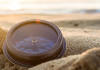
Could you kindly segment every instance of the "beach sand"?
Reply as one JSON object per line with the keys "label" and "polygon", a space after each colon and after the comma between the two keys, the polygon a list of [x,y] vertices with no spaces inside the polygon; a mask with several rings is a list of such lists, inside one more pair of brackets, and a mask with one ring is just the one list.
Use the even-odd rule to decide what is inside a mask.
{"label": "beach sand", "polygon": [[16,15],[1,15],[0,18],[0,26],[5,29],[9,29],[14,25],[20,22],[25,20],[36,19],[40,19],[49,21],[57,25],[57,26],[69,28],[90,28],[99,29],[100,23],[99,25],[100,19],[100,14],[75,14],[61,15],[36,15],[26,14],[28,15],[22,14],[18,14]]}
{"label": "beach sand", "polygon": [[[75,59],[80,56],[78,55],[80,54],[84,52],[89,49],[93,48],[94,47],[100,47],[100,14],[80,14],[58,15],[36,15],[26,14],[28,15],[22,14],[18,14],[20,15],[0,15],[0,27],[1,25],[0,31],[0,42],[1,40],[0,45],[0,69],[5,70],[27,70],[27,68],[20,67],[16,65],[10,63],[4,56],[2,52],[2,46],[5,39],[6,34],[9,29],[16,24],[22,21],[32,19],[40,19],[49,21],[53,23],[58,26],[61,30],[62,33],[65,38],[67,45],[67,49],[65,54],[64,57],[66,57],[72,55],[76,55],[78,56],[75,56]],[[5,29],[6,30],[2,30],[1,28]],[[39,67],[40,66],[37,66],[37,70]],[[62,61],[62,60],[58,62],[58,63]],[[47,67],[48,68],[49,68],[48,70],[51,68]],[[35,69],[33,68],[34,69],[29,69],[31,70]],[[64,58],[64,60],[63,63],[65,60]],[[73,57],[74,57],[74,56],[71,56]],[[55,62],[57,62],[56,60]]]}

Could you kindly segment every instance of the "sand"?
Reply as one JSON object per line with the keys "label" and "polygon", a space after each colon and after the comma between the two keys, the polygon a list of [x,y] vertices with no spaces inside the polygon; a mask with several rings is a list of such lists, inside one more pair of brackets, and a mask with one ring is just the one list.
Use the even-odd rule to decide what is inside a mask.
{"label": "sand", "polygon": [[[0,27],[1,25],[0,32],[0,42],[1,40],[0,45],[0,70],[27,70],[27,68],[21,67],[20,67],[9,62],[4,56],[2,52],[2,46],[6,35],[8,30],[14,25],[21,21],[31,19],[43,19],[49,21],[53,23],[59,27],[66,41],[67,45],[67,49],[65,55],[63,56],[64,58],[57,60],[52,61],[42,64],[39,65],[35,67],[28,69],[31,70],[54,70],[58,69],[63,70],[62,68],[65,64],[65,69],[70,68],[70,66],[72,66],[71,69],[74,66],[70,64],[70,62],[74,63],[74,61],[76,61],[80,64],[82,58],[83,60],[83,56],[82,53],[92,48],[96,47],[100,47],[100,14],[86,14],[82,15],[78,14],[68,15],[29,15],[31,14],[26,15],[22,14],[24,15],[1,15],[0,18],[1,18],[0,21]],[[84,57],[88,55],[87,53]],[[83,64],[85,62],[84,60]],[[90,57],[89,55],[88,57]],[[84,59],[86,59],[85,57]],[[99,57],[98,59],[100,59]],[[84,68],[83,70],[85,70]],[[4,29],[1,29],[2,28]],[[77,60],[78,59],[80,60]],[[52,65],[53,64],[55,65]]]}
{"label": "sand", "polygon": [[9,29],[14,25],[22,21],[32,19],[39,19],[46,20],[52,22],[58,26],[62,27],[73,28],[73,27],[78,28],[91,28],[98,29],[100,25],[99,23],[100,21],[100,14],[73,14],[69,15],[71,14],[67,15],[36,15],[26,14],[28,15],[22,14],[17,15],[19,14],[15,15],[1,15],[0,18],[0,24],[3,28],[8,30]]}

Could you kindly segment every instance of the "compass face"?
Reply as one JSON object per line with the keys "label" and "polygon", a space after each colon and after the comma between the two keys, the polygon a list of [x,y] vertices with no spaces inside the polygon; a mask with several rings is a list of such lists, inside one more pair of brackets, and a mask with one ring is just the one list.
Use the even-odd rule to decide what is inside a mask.
{"label": "compass face", "polygon": [[38,37],[32,37],[30,38],[26,38],[23,40],[16,43],[16,48],[17,48],[24,52],[30,53],[34,53],[43,52],[50,49],[52,46],[53,48],[54,42],[52,41],[47,40],[49,39]]}
{"label": "compass face", "polygon": [[26,24],[19,27],[12,33],[12,37],[11,37],[13,45],[14,43],[15,48],[16,48],[21,51],[27,53],[39,53],[44,52],[49,50],[53,47],[57,40],[57,34],[55,30],[49,26],[48,25],[33,23],[28,23],[30,24]]}

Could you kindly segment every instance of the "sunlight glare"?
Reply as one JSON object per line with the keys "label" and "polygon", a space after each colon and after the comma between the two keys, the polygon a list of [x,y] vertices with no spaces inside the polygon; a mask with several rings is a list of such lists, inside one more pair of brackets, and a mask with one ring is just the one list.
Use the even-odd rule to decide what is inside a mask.
{"label": "sunlight glare", "polygon": [[11,10],[19,10],[20,9],[20,5],[18,1],[19,0],[11,0],[10,3],[10,4],[8,8]]}

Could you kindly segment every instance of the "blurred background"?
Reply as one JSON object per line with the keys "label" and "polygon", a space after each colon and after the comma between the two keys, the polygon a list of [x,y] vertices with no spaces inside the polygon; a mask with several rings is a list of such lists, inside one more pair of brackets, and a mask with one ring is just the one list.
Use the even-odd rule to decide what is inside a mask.
{"label": "blurred background", "polygon": [[49,21],[55,24],[60,27],[71,28],[88,28],[88,27],[96,29],[100,29],[100,0],[0,0],[0,26],[5,29],[9,30],[11,27],[20,22],[23,21],[31,19],[40,19]]}
{"label": "blurred background", "polygon": [[100,13],[100,0],[0,0],[0,15],[11,14],[54,14],[52,15],[59,14],[67,14],[78,13],[82,14],[87,13],[92,13],[92,14],[96,13]]}

